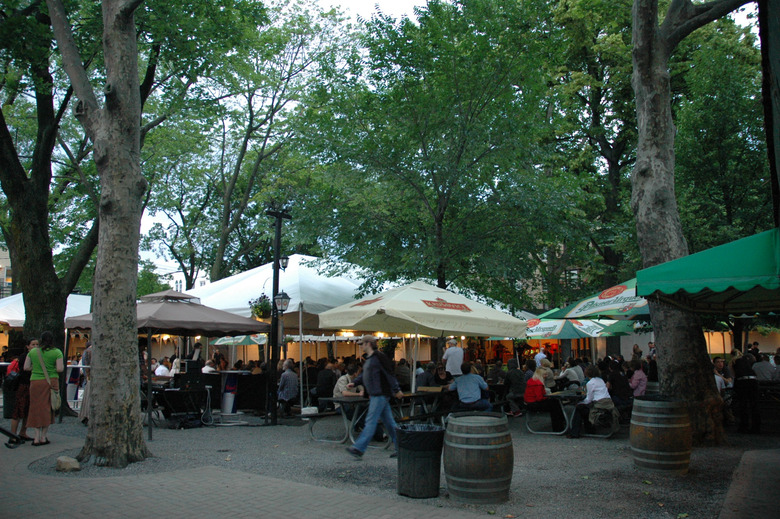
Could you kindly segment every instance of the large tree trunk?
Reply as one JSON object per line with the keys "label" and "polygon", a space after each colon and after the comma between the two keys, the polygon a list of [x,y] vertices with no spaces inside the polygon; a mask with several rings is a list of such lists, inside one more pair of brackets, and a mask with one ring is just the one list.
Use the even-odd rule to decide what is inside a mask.
{"label": "large tree trunk", "polygon": [[138,251],[143,196],[147,185],[140,168],[140,137],[141,103],[137,64],[138,59],[134,12],[142,0],[104,0],[102,4],[104,33],[103,40],[106,69],[105,104],[100,108],[74,42],[61,0],[47,0],[55,35],[62,54],[64,66],[78,99],[76,114],[94,144],[94,158],[101,183],[98,256],[93,288],[93,337],[91,418],[84,447],[78,457],[81,461],[94,456],[96,464],[122,468],[129,463],[142,460],[149,454],[143,438],[139,389],[138,343],[136,317],[136,296]]}
{"label": "large tree trunk", "polygon": [[[636,219],[638,243],[645,268],[687,255],[688,249],[682,231],[674,189],[674,146],[675,128],[672,117],[670,89],[669,58],[679,42],[694,30],[744,4],[746,0],[721,0],[695,5],[689,0],[673,0],[662,24],[658,25],[658,0],[635,0],[633,8],[633,85],[636,96],[638,131],[637,161],[632,176],[632,206]],[[720,397],[716,389],[700,321],[694,315],[651,301],[651,315],[656,338],[660,382],[662,394],[679,396],[689,403],[694,443],[721,442],[723,435]]]}

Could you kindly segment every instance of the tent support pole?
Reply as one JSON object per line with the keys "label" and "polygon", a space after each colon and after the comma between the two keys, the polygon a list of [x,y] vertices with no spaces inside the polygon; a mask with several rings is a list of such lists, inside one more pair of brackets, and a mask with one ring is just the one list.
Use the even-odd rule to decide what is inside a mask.
{"label": "tent support pole", "polygon": [[152,420],[153,406],[152,397],[153,399],[152,389],[151,354],[152,332],[150,327],[147,331],[147,346],[146,350],[147,354],[147,418],[148,438],[151,442],[153,438],[153,434],[152,430],[153,426]]}

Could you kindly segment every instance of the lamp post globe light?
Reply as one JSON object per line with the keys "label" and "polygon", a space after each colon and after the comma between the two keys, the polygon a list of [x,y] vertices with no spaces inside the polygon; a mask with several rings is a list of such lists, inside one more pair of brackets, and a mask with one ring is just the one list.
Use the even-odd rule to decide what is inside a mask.
{"label": "lamp post globe light", "polygon": [[269,341],[271,352],[268,381],[266,389],[267,401],[266,425],[273,425],[277,425],[277,402],[278,398],[277,391],[278,387],[277,372],[277,366],[279,362],[280,347],[279,316],[287,309],[290,299],[285,292],[279,293],[279,274],[280,268],[285,269],[288,263],[288,257],[280,257],[282,221],[286,219],[290,220],[292,216],[284,209],[278,210],[270,209],[266,211],[266,215],[274,218],[274,225],[275,231],[273,249],[273,278],[272,299],[274,303],[272,307],[270,336]]}

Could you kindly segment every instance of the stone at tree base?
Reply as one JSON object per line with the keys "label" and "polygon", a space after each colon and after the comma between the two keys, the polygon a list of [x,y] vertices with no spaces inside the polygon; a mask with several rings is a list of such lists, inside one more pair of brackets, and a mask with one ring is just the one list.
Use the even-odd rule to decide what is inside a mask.
{"label": "stone at tree base", "polygon": [[78,461],[74,458],[66,456],[59,456],[56,461],[56,470],[60,472],[67,472],[80,471],[80,465]]}

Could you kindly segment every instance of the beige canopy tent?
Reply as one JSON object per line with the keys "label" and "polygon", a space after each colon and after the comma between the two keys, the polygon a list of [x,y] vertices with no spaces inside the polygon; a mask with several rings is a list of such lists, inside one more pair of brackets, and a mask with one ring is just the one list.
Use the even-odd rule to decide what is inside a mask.
{"label": "beige canopy tent", "polygon": [[[268,324],[202,305],[196,297],[172,290],[142,296],[137,306],[137,324],[139,331],[150,331],[154,333],[168,333],[174,335],[198,335],[217,336],[267,333],[270,328]],[[70,317],[65,320],[66,329],[90,329],[92,325],[92,313]]]}
{"label": "beige canopy tent", "polygon": [[[150,346],[152,335],[158,333],[189,336],[196,335],[216,336],[267,333],[271,327],[265,323],[199,304],[197,297],[171,290],[141,297],[137,307],[137,325],[139,332],[146,332]],[[64,325],[69,329],[92,329],[92,313],[67,318]],[[152,439],[151,406],[147,406],[149,439]],[[151,385],[148,385],[147,399],[151,402]],[[149,369],[151,366],[151,355],[148,355]]]}

